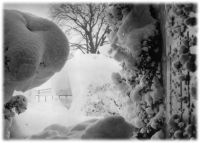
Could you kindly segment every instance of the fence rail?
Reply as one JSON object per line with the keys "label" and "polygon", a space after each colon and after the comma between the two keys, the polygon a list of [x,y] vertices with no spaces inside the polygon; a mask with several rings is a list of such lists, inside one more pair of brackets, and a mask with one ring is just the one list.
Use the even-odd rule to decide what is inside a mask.
{"label": "fence rail", "polygon": [[51,95],[51,99],[54,100],[54,97],[58,97],[60,100],[62,97],[66,98],[72,96],[71,94],[56,94],[56,96],[54,96],[51,94],[48,95],[47,93],[50,93],[52,89],[50,88],[45,89],[35,90],[37,91],[36,94],[37,101],[40,102],[41,101],[41,97],[44,97],[45,103],[47,101],[47,97],[50,97]]}

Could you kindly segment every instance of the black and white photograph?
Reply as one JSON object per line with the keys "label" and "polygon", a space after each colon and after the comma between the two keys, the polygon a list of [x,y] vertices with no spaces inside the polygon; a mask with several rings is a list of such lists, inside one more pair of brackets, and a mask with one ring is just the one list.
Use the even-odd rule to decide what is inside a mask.
{"label": "black and white photograph", "polygon": [[42,3],[32,2],[11,2],[2,4],[2,33],[3,37],[2,44],[2,119],[2,140],[18,140],[22,141],[49,140],[127,140],[131,141],[150,140],[198,140],[198,114],[197,79],[198,64],[197,59],[198,3],[192,2],[177,2],[143,3],[110,1],[106,2],[96,1],[71,2],[66,0],[61,2],[46,2]]}

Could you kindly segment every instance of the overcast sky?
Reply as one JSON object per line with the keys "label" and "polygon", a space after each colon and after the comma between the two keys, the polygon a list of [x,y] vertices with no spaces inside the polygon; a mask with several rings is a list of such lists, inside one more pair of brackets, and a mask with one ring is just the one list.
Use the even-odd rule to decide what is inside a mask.
{"label": "overcast sky", "polygon": [[12,3],[8,4],[4,4],[4,9],[12,9],[19,10],[24,12],[28,12],[41,17],[50,19],[49,14],[49,10],[50,4],[43,4],[39,3],[41,4],[27,3]]}

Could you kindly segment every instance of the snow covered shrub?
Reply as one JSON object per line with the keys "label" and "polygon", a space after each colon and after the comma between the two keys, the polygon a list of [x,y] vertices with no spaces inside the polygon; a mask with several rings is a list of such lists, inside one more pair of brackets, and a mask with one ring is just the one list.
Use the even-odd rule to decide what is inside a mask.
{"label": "snow covered shrub", "polygon": [[15,111],[18,114],[23,113],[27,108],[27,100],[25,96],[21,95],[18,95],[11,97],[11,99],[5,104],[3,109],[4,119],[5,119],[4,122],[4,137],[5,139],[9,139],[10,137],[10,131],[12,126],[13,120],[14,115],[15,117]]}
{"label": "snow covered shrub", "polygon": [[185,54],[189,52],[189,48],[188,48],[184,45],[182,45],[179,50],[180,55],[181,54]]}
{"label": "snow covered shrub", "polygon": [[[112,75],[112,78],[117,87],[122,91],[121,94],[123,94],[123,98],[126,98],[126,105],[123,110],[125,112],[122,114],[120,113],[126,120],[135,126],[140,129],[147,128],[147,132],[141,135],[142,134],[138,132],[137,138],[150,138],[157,130],[161,128],[163,123],[164,117],[163,110],[159,110],[159,106],[163,104],[163,96],[164,92],[162,86],[160,82],[160,74],[161,50],[161,37],[159,29],[160,29],[158,20],[155,17],[155,8],[149,5],[123,5],[118,6],[112,5],[110,10],[108,10],[109,15],[108,18],[109,19],[108,23],[110,27],[111,31],[109,37],[111,44],[112,49],[110,53],[114,53],[114,58],[121,63],[123,69],[120,73]],[[113,38],[110,36],[114,36]],[[154,120],[150,119],[154,118]],[[153,129],[151,125],[154,127]]]}
{"label": "snow covered shrub", "polygon": [[188,124],[185,129],[185,132],[184,132],[187,137],[192,138],[190,137],[195,137],[196,135],[196,127],[192,124]]}
{"label": "snow covered shrub", "polygon": [[157,132],[150,138],[154,140],[159,139],[164,139],[165,138],[165,134],[164,134],[163,130],[161,130]]}
{"label": "snow covered shrub", "polygon": [[118,73],[112,73],[112,78],[115,84],[116,83],[117,84],[122,82],[121,75]]}
{"label": "snow covered shrub", "polygon": [[73,132],[74,131],[78,131],[85,130],[87,127],[88,126],[92,123],[96,123],[95,122],[99,120],[97,119],[91,119],[86,121],[85,121],[74,126],[70,131]]}
{"label": "snow covered shrub", "polygon": [[56,139],[56,138],[60,139],[64,138],[62,139],[67,139],[67,137],[63,138],[64,137],[60,136],[58,131],[54,130],[48,130],[41,132],[41,133],[36,135],[32,135],[32,136],[28,138],[30,139],[38,139],[36,140],[41,139]]}
{"label": "snow covered shrub", "polygon": [[159,101],[161,101],[162,103],[163,98],[164,90],[158,78],[156,77],[155,76],[153,80],[152,89],[154,91],[150,92],[150,93],[153,100],[153,102],[154,104],[158,102]]}
{"label": "snow covered shrub", "polygon": [[146,93],[144,97],[144,101],[146,102],[146,105],[151,107],[153,104],[153,99],[150,93],[148,93],[150,92]]}
{"label": "snow covered shrub", "polygon": [[180,116],[178,114],[174,114],[169,120],[168,124],[170,129],[174,131],[173,132],[177,130],[178,129],[179,129],[178,123],[180,120]]}
{"label": "snow covered shrub", "polygon": [[186,69],[191,72],[195,72],[197,68],[195,63],[193,62],[195,61],[189,60],[186,64]]}
{"label": "snow covered shrub", "polygon": [[190,57],[188,56],[190,56],[189,53],[185,53],[187,54],[181,54],[180,58],[179,58],[182,65],[183,65],[188,61]]}
{"label": "snow covered shrub", "polygon": [[65,63],[69,52],[69,48],[67,39],[63,32],[59,29],[57,25],[50,21],[30,14],[18,11],[12,10],[5,10],[4,15],[4,72],[5,76],[4,80],[5,84],[4,90],[5,98],[8,101],[12,94],[14,90],[21,91],[25,91],[29,89],[40,85],[48,80],[53,74],[61,69]]}
{"label": "snow covered shrub", "polygon": [[185,24],[191,26],[195,26],[197,24],[197,20],[196,17],[190,17],[185,20]]}
{"label": "snow covered shrub", "polygon": [[140,102],[142,99],[142,91],[144,87],[143,86],[139,84],[140,85],[136,85],[132,91],[130,93],[130,98],[132,101],[133,102]]}
{"label": "snow covered shrub", "polygon": [[19,114],[23,112],[27,109],[27,100],[25,96],[21,95],[15,95],[17,96],[13,96],[9,101],[10,102],[7,102],[4,106],[4,115],[5,119],[10,119],[13,115],[14,117],[13,113],[14,115],[13,108],[17,114]]}
{"label": "snow covered shrub", "polygon": [[190,47],[198,45],[197,44],[197,37],[193,35],[189,38],[189,45]]}
{"label": "snow covered shrub", "polygon": [[174,137],[176,139],[182,139],[183,137],[183,132],[181,130],[177,130],[176,132],[175,130]]}
{"label": "snow covered shrub", "polygon": [[193,85],[190,90],[192,91],[190,91],[192,96],[193,96],[194,99],[198,98],[197,97],[197,90],[196,85]]}
{"label": "snow covered shrub", "polygon": [[[116,86],[111,83],[108,83],[103,85],[97,86],[91,85],[88,89],[88,94],[86,97],[87,99],[83,109],[85,114],[88,116],[98,116],[117,115],[121,114],[119,115],[125,114],[123,110],[127,108],[126,102],[127,104],[128,97],[124,96],[124,94],[121,94],[122,91],[127,92],[126,90],[128,90],[127,88],[123,86],[123,82],[118,85],[116,85]],[[118,86],[122,86],[121,88]],[[120,88],[121,90],[118,89]],[[117,76],[117,73],[116,74]]]}
{"label": "snow covered shrub", "polygon": [[123,139],[130,138],[137,129],[133,126],[131,124],[127,123],[123,117],[119,116],[111,116],[106,118],[105,118],[98,121],[87,128],[85,132],[82,136],[83,139]]}
{"label": "snow covered shrub", "polygon": [[138,128],[142,128],[146,126],[145,125],[144,121],[140,120],[142,119],[138,117],[134,118],[133,119],[131,122],[131,123]]}
{"label": "snow covered shrub", "polygon": [[182,66],[181,62],[178,60],[179,61],[174,61],[172,64],[174,69],[176,70],[180,70],[180,69]]}
{"label": "snow covered shrub", "polygon": [[[137,66],[141,64],[142,62],[140,59],[141,55],[145,55],[141,52],[146,49],[142,47],[142,41],[146,39],[146,40],[154,40],[158,38],[152,39],[152,38],[158,34],[157,25],[156,26],[156,21],[151,15],[149,11],[149,7],[147,6],[130,5],[127,9],[131,9],[129,13],[122,19],[118,21],[120,23],[118,27],[117,28],[117,32],[113,30],[111,33],[116,33],[114,40],[111,40],[112,44],[111,44],[114,49],[117,45],[118,49],[116,51],[116,59],[120,59],[120,62],[123,58],[125,63],[125,64],[128,68],[132,68],[134,70],[138,68]],[[150,44],[153,44],[153,41],[149,42],[149,49],[153,49],[154,51],[154,52],[158,52],[160,50],[158,49],[154,49],[159,47]],[[109,23],[111,27],[112,27],[112,23]],[[121,8],[122,11],[125,8]],[[114,13],[112,11],[112,9],[110,13]],[[150,55],[150,59],[151,57],[153,55]],[[115,19],[113,15],[113,19]],[[117,10],[120,11],[120,9]],[[119,50],[120,47],[121,50]],[[111,8],[114,9],[116,8]]]}
{"label": "snow covered shrub", "polygon": [[[69,47],[67,38],[64,34],[58,27],[55,23],[46,19],[34,16],[35,15],[14,10],[5,10],[4,13],[4,77],[4,108],[5,126],[9,126],[12,122],[12,117],[14,116],[13,109],[19,114],[25,111],[27,107],[27,101],[25,97],[20,95],[12,97],[14,91],[27,91],[27,90],[38,86],[42,84],[46,81],[63,67],[67,59],[69,51]],[[9,132],[10,131],[5,131],[5,138],[9,138]],[[5,127],[5,130],[9,128]]]}
{"label": "snow covered shrub", "polygon": [[165,119],[164,112],[164,105],[162,104],[159,105],[159,110],[153,118],[151,118],[149,123],[152,128],[157,129],[161,129],[165,120],[163,119]]}

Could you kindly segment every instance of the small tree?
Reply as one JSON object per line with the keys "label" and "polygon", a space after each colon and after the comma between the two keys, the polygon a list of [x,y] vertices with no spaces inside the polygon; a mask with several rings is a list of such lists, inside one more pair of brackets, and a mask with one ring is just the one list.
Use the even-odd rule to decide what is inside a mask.
{"label": "small tree", "polygon": [[106,39],[106,34],[108,31],[108,25],[106,25],[105,21],[106,15],[105,14],[106,5],[104,4],[93,4],[89,3],[91,4],[60,4],[52,5],[50,12],[53,19],[54,20],[59,24],[65,28],[65,32],[72,32],[76,33],[80,35],[80,40],[76,40],[76,42],[72,43],[70,43],[70,47],[81,50],[84,53],[98,53],[98,48],[107,42]]}

